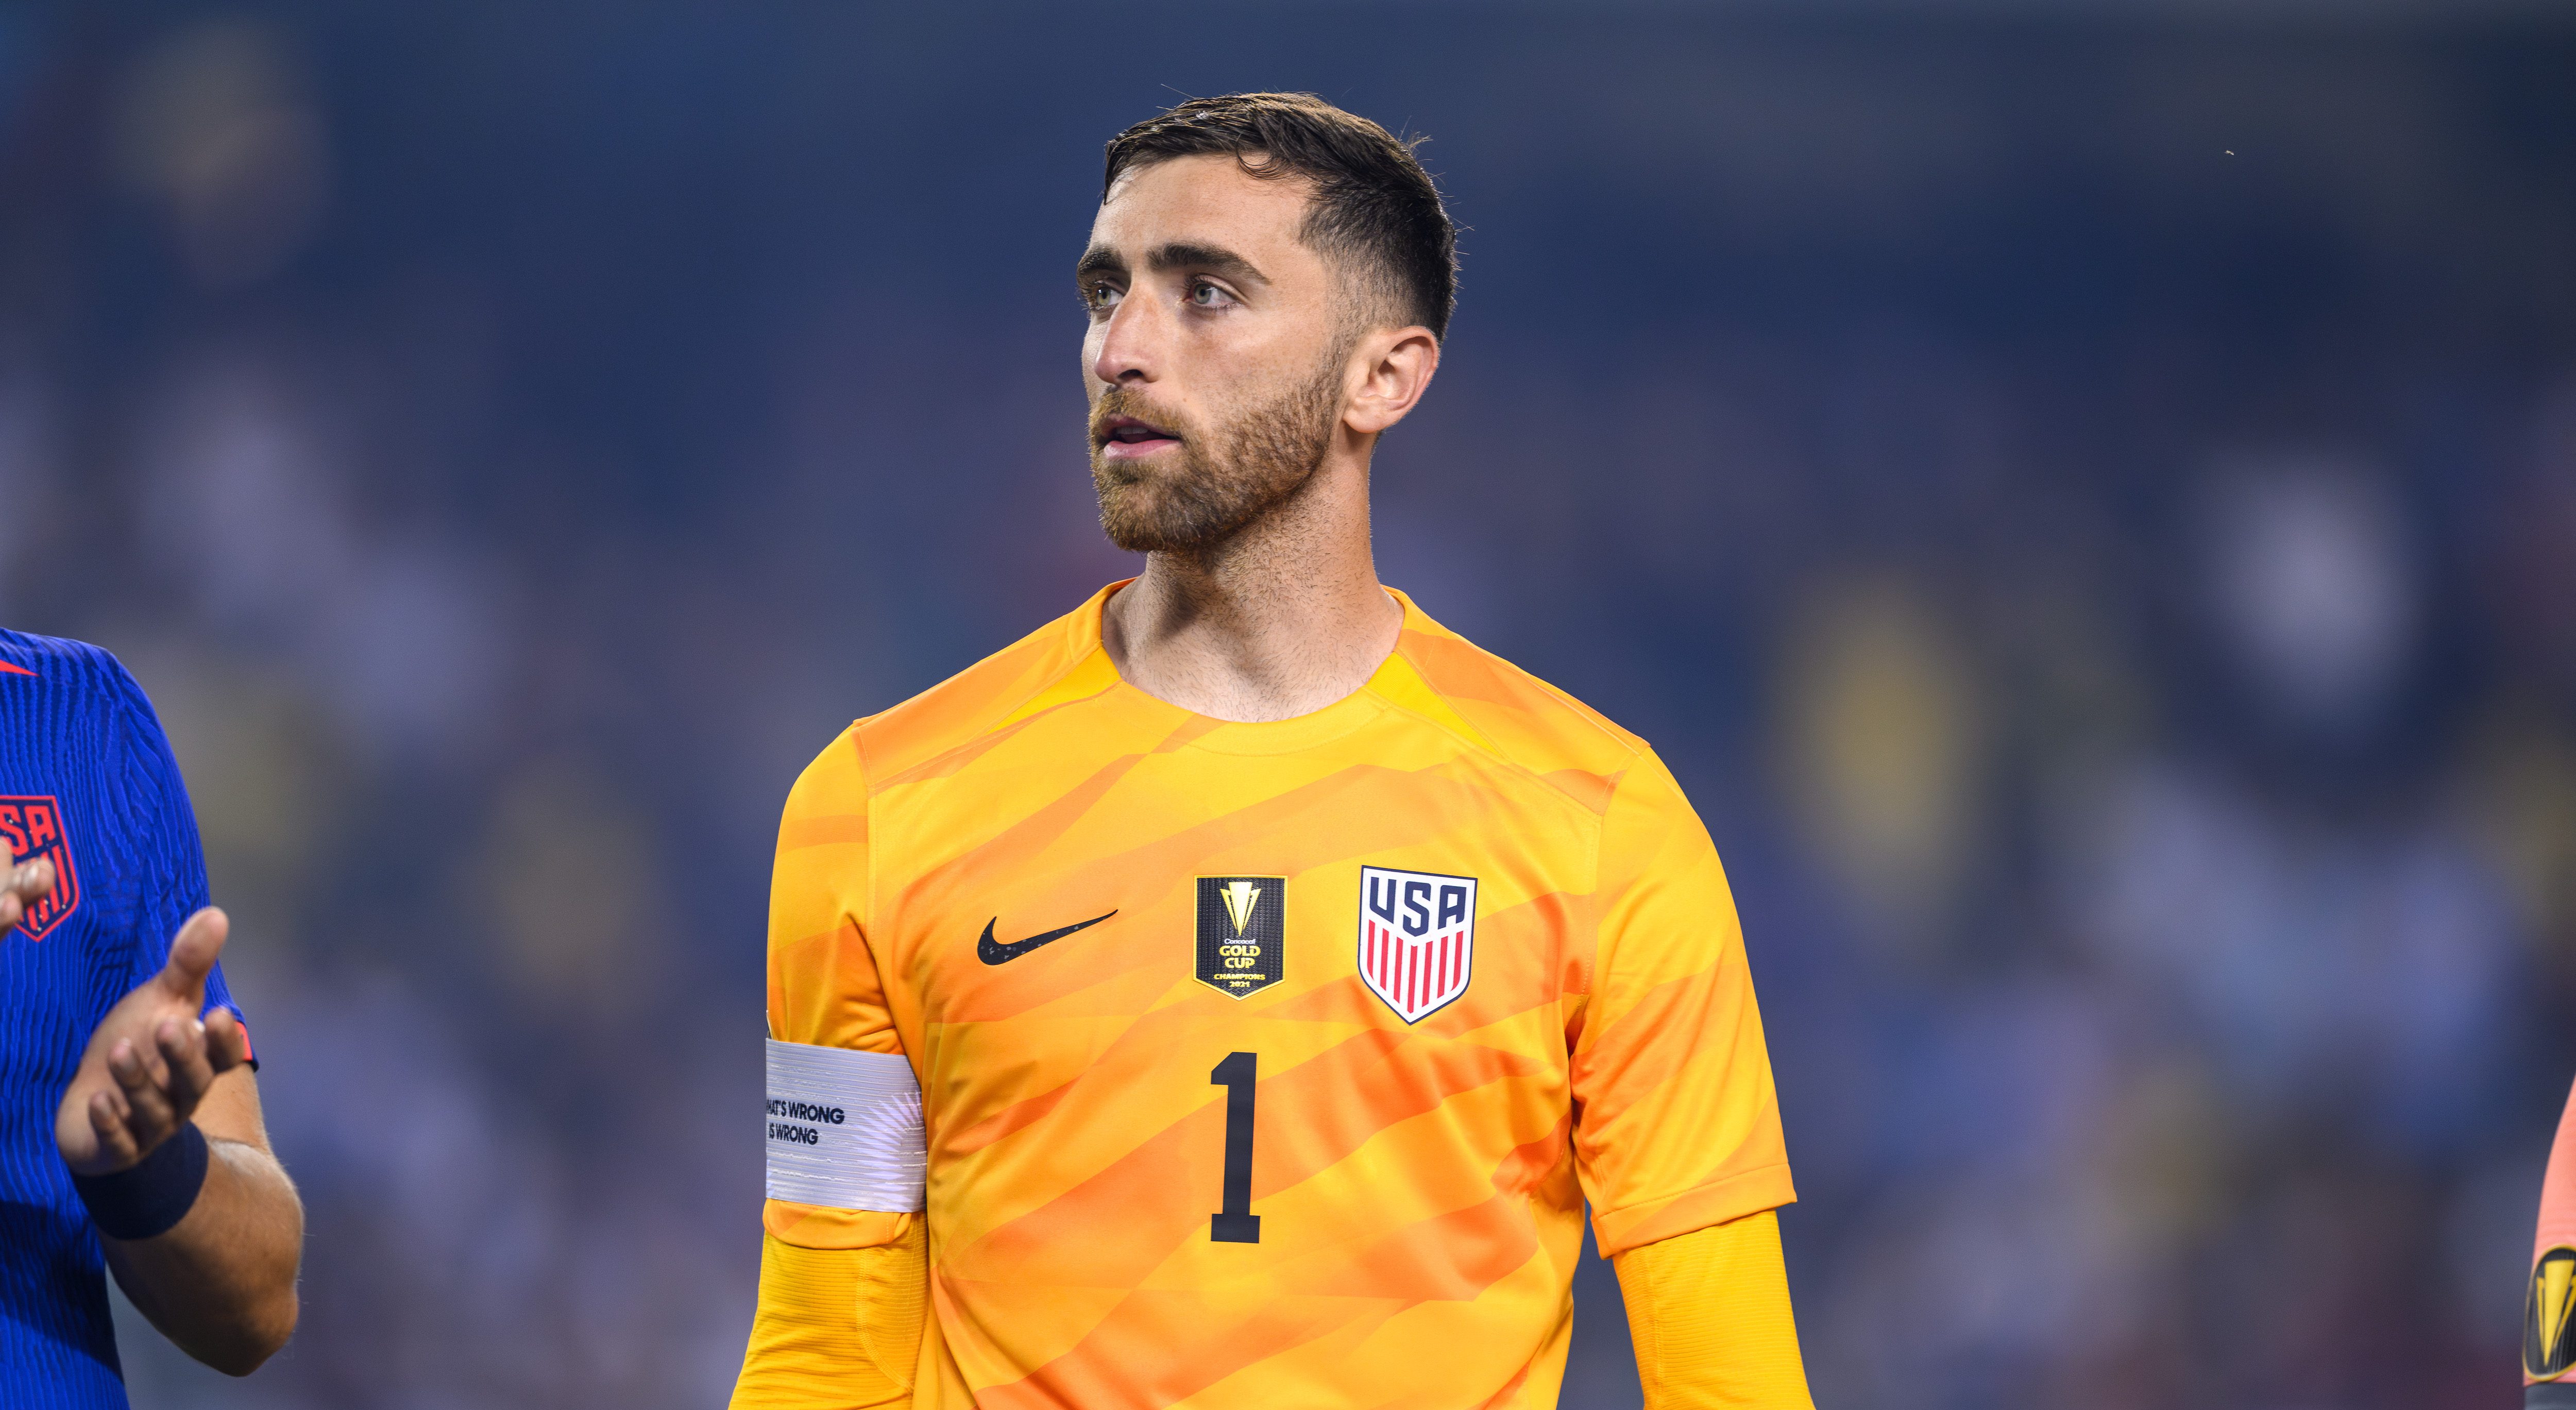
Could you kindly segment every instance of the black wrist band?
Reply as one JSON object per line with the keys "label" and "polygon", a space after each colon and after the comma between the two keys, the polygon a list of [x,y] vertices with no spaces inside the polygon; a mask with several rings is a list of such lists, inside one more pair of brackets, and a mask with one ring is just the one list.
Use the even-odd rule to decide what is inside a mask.
{"label": "black wrist band", "polygon": [[209,1163],[208,1139],[193,1122],[182,1122],[178,1131],[130,1168],[102,1176],[72,1175],[73,1184],[100,1233],[127,1242],[156,1236],[176,1225],[192,1208],[202,1188]]}

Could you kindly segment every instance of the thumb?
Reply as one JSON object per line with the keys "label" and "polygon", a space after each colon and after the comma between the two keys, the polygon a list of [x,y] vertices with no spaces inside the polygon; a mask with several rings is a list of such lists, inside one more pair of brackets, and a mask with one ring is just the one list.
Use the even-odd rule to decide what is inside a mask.
{"label": "thumb", "polygon": [[172,941],[168,960],[155,982],[175,996],[193,1001],[201,998],[206,980],[220,953],[230,928],[227,915],[218,908],[206,907],[193,914]]}

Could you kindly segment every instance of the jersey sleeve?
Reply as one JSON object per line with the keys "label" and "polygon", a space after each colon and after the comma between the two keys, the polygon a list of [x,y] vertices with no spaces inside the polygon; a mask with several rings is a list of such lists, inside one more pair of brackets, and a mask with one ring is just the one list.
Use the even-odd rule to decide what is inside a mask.
{"label": "jersey sleeve", "polygon": [[1632,1334],[1645,1410],[1814,1410],[1804,1373],[1776,1217],[1769,1210],[1633,1248],[1613,1260]]}
{"label": "jersey sleeve", "polygon": [[[138,883],[132,920],[110,969],[115,993],[105,997],[108,1006],[148,981],[166,965],[170,945],[190,915],[212,903],[202,845],[188,791],[156,713],[137,682],[119,666],[114,669],[119,692],[118,808]],[[246,1037],[250,1027],[218,961],[208,975],[203,1013],[226,1007],[242,1020]],[[259,1063],[254,1043],[252,1065]]]}
{"label": "jersey sleeve", "polygon": [[[907,1404],[924,1317],[927,1289],[925,1229],[917,1215],[766,1199],[759,1298],[742,1368],[730,1402],[734,1410],[830,1410]],[[773,875],[767,954],[769,1035],[776,1041],[898,1055],[902,1052],[866,933],[873,881],[868,841],[869,808],[854,726],[811,765],[793,787],[783,814]]]}
{"label": "jersey sleeve", "polygon": [[1603,820],[1597,877],[1598,923],[1589,993],[1572,1046],[1576,1157],[1601,1253],[1606,1256],[1794,1201],[1769,1061],[1735,907],[1710,836],[1661,762],[1647,753],[1622,777]]}
{"label": "jersey sleeve", "polygon": [[[773,874],[768,935],[768,1023],[770,1036],[778,1041],[900,1055],[902,1051],[865,928],[872,901],[873,874],[868,835],[870,814],[855,725],[808,767],[792,789],[783,814]],[[763,1220],[769,1234],[792,1245],[815,1248],[875,1247],[899,1241],[911,1215],[769,1200]]]}

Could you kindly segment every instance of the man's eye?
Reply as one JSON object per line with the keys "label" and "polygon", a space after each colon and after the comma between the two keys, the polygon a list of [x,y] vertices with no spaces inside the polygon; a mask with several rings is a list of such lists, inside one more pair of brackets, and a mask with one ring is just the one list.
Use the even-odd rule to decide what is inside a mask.
{"label": "man's eye", "polygon": [[1121,296],[1121,291],[1115,286],[1104,282],[1093,284],[1086,289],[1086,302],[1095,309],[1106,309],[1115,305]]}
{"label": "man's eye", "polygon": [[1232,301],[1230,296],[1223,288],[1201,280],[1193,285],[1190,292],[1190,301],[1193,305],[1204,308],[1221,307]]}

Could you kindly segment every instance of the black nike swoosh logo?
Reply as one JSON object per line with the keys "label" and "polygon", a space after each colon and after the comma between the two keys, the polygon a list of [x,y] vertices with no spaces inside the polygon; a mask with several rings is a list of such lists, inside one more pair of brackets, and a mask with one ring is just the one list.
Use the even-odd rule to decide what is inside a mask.
{"label": "black nike swoosh logo", "polygon": [[996,942],[993,929],[998,917],[988,920],[978,943],[977,955],[986,965],[998,965],[1020,957],[1040,947],[1109,919],[1118,913],[1114,910],[1102,916],[1042,933],[1024,940],[1005,944]]}

